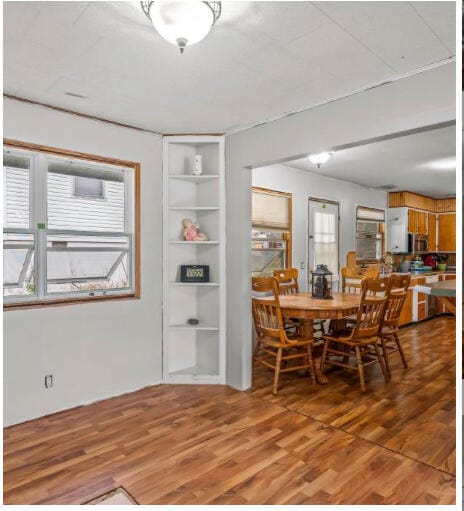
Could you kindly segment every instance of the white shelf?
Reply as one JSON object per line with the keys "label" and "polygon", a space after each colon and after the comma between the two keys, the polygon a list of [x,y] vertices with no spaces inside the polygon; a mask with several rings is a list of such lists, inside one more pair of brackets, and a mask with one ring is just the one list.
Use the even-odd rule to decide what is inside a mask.
{"label": "white shelf", "polygon": [[169,282],[170,287],[171,286],[205,286],[203,287],[212,286],[219,286],[219,283],[215,282]]}
{"label": "white shelf", "polygon": [[219,179],[219,175],[217,174],[205,174],[197,176],[197,175],[175,174],[167,176],[169,179],[182,180],[194,182],[202,182],[214,179]]}
{"label": "white shelf", "polygon": [[220,241],[211,240],[213,241],[189,241],[177,240],[175,241],[168,241],[168,244],[177,245],[218,245]]}
{"label": "white shelf", "polygon": [[171,206],[167,209],[174,211],[188,211],[192,210],[205,211],[219,211],[220,207],[199,206]]}
{"label": "white shelf", "polygon": [[195,365],[193,366],[174,371],[168,373],[170,376],[183,375],[206,376],[218,376],[217,371],[214,371],[201,366],[202,365]]}
{"label": "white shelf", "polygon": [[[226,352],[225,325],[226,321],[225,256],[225,149],[223,136],[181,135],[164,137],[163,142],[163,382],[175,384],[226,384]],[[179,282],[179,268],[183,265],[208,265],[210,282]],[[208,237],[209,241],[185,241],[182,235],[184,217],[190,217]],[[198,176],[191,173],[197,154],[202,155],[204,173]],[[198,318],[200,323],[192,326],[187,323],[187,318]],[[191,244],[194,248],[181,248]]]}
{"label": "white shelf", "polygon": [[214,326],[198,324],[199,325],[180,324],[178,325],[169,325],[169,328],[180,329],[198,330],[209,331],[219,331],[219,328]]}

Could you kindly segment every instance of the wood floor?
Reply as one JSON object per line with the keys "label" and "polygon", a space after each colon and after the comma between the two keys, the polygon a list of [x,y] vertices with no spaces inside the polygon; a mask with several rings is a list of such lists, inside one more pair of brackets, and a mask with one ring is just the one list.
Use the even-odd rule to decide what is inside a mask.
{"label": "wood floor", "polygon": [[265,369],[257,368],[252,391],[240,392],[225,386],[154,386],[129,394],[7,428],[4,432],[4,504],[81,504],[121,485],[141,504],[455,504],[455,342],[454,319],[443,317],[401,330],[401,336],[411,368],[404,371],[395,357],[392,361],[392,381],[385,385],[380,372],[374,369],[369,373],[368,392],[361,394],[355,372],[335,371],[330,373],[328,386],[312,386],[308,377],[294,375],[282,376],[282,388],[278,396],[271,395],[272,375]]}

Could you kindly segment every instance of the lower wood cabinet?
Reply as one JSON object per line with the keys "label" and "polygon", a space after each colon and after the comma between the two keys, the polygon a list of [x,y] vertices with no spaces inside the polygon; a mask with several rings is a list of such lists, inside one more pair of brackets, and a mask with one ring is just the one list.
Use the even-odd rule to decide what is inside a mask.
{"label": "lower wood cabinet", "polygon": [[438,245],[437,250],[442,251],[456,251],[456,213],[443,213],[438,216]]}
{"label": "lower wood cabinet", "polygon": [[399,322],[399,326],[405,325],[412,322],[413,302],[413,291],[410,289],[408,292],[407,297],[405,302],[401,313]]}

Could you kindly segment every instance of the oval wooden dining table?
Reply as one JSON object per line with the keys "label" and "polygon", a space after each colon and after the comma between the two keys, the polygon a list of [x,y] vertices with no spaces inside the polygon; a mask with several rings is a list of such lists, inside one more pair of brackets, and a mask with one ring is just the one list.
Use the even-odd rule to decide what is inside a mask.
{"label": "oval wooden dining table", "polygon": [[[333,293],[333,299],[317,299],[312,297],[311,293],[296,293],[291,295],[280,295],[279,298],[280,305],[283,316],[291,318],[298,318],[300,323],[300,331],[301,335],[307,338],[314,338],[313,325],[314,319],[331,320],[339,320],[357,313],[360,306],[361,295],[353,293]],[[316,364],[316,378],[319,384],[325,384],[329,381],[321,372]]]}

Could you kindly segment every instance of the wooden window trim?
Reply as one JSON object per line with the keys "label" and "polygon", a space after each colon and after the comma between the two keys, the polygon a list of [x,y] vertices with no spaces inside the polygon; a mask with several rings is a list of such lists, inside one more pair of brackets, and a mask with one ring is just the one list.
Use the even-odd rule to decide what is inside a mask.
{"label": "wooden window trim", "polygon": [[252,192],[264,193],[277,196],[289,198],[289,209],[288,213],[290,230],[287,232],[283,233],[282,239],[286,240],[286,268],[292,268],[292,246],[293,228],[292,205],[292,193],[288,192],[284,192],[276,190],[260,187],[252,187]]}
{"label": "wooden window trim", "polygon": [[80,298],[76,297],[68,298],[18,302],[14,303],[4,304],[4,310],[12,310],[72,305],[93,302],[107,301],[127,299],[141,299],[141,212],[140,195],[141,187],[140,183],[141,177],[141,166],[139,162],[136,162],[75,151],[5,138],[4,137],[3,142],[4,147],[33,151],[43,153],[80,159],[100,163],[120,166],[132,168],[134,172],[134,244],[133,250],[134,272],[134,288],[130,292],[106,296],[88,296]]}

